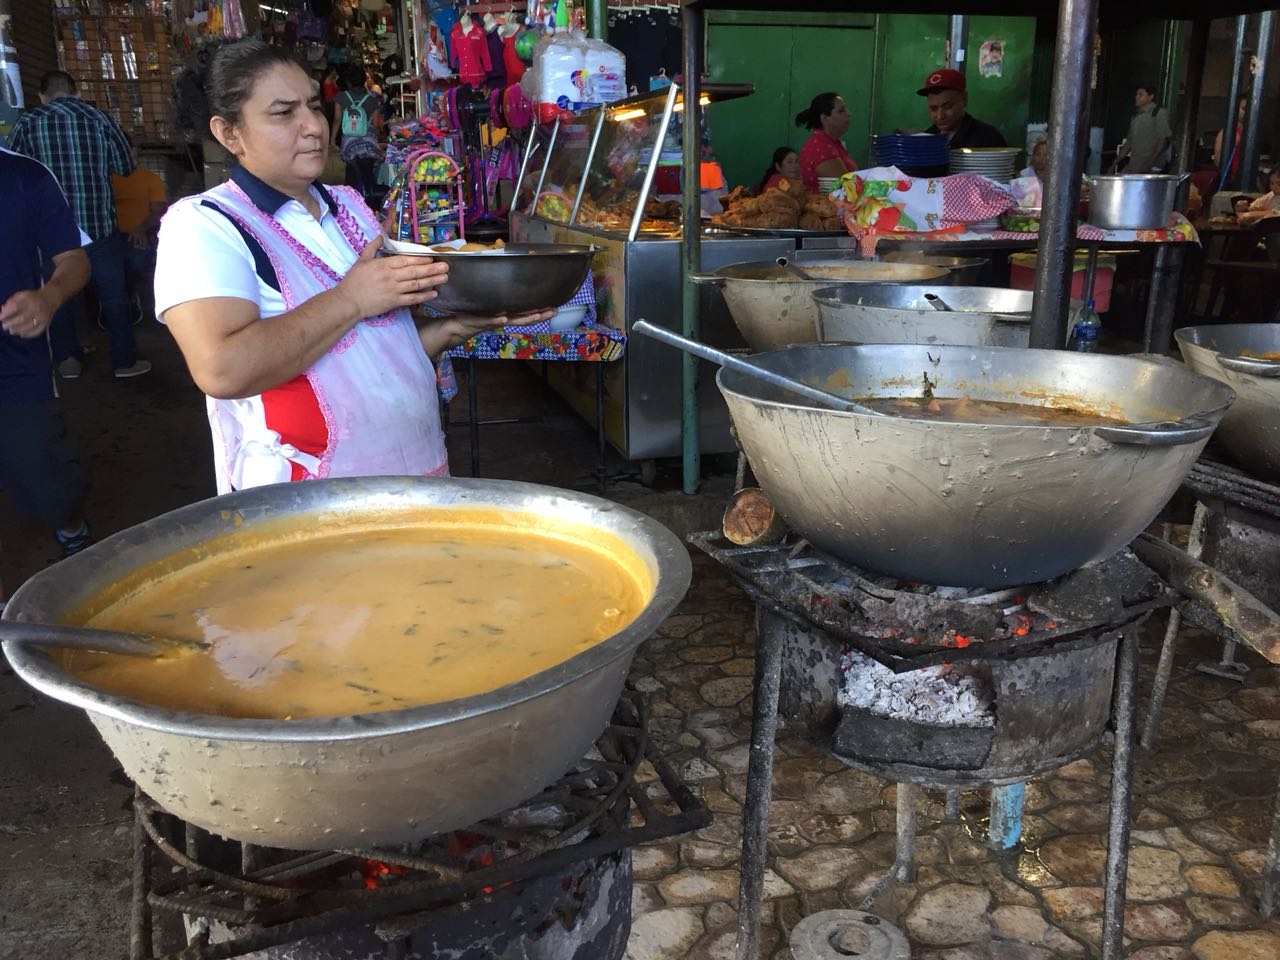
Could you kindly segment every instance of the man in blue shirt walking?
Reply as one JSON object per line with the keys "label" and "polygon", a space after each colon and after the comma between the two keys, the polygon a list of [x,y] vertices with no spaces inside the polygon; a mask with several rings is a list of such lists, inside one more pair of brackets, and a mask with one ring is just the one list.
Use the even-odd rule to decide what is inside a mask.
{"label": "man in blue shirt walking", "polygon": [[[127,281],[125,239],[118,232],[111,185],[111,173],[128,174],[135,168],[132,152],[123,131],[113,119],[76,95],[74,81],[64,71],[51,71],[40,82],[41,106],[22,115],[15,124],[9,140],[10,149],[38,160],[52,171],[75,212],[76,221],[92,241],[86,249],[92,269],[92,281],[110,340],[113,367],[117,379],[148,373],[152,364],[137,357],[133,328],[132,303]],[[78,376],[83,354],[69,317],[60,317],[54,331],[55,351],[63,376]]]}
{"label": "man in blue shirt walking", "polygon": [[89,534],[82,507],[87,486],[85,474],[67,440],[65,425],[55,397],[47,332],[57,309],[83,288],[90,278],[90,262],[81,247],[81,236],[64,195],[51,172],[33,159],[0,148],[0,210],[4,211],[6,227],[0,231],[0,490],[9,495],[22,513],[44,520],[54,529],[64,554],[74,553],[88,544]]}

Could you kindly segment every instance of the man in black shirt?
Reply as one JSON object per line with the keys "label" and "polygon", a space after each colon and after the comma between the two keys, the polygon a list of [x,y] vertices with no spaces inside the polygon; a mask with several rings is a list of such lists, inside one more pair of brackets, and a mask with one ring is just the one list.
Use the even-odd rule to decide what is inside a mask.
{"label": "man in black shirt", "polygon": [[965,77],[961,72],[951,69],[937,69],[928,74],[918,94],[926,97],[933,125],[928,128],[928,133],[943,133],[948,136],[950,149],[971,148],[991,148],[1008,146],[1001,133],[993,126],[967,114],[967,97]]}

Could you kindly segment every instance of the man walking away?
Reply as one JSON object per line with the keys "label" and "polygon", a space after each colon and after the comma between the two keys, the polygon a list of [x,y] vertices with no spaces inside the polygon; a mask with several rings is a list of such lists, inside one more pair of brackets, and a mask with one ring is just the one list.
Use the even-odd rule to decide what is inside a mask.
{"label": "man walking away", "polygon": [[[53,172],[71,205],[77,222],[92,241],[86,249],[92,269],[92,283],[110,340],[115,377],[126,378],[148,373],[152,364],[137,357],[132,325],[132,305],[127,283],[125,239],[118,232],[111,182],[112,172],[128,175],[136,165],[124,133],[114,120],[76,95],[74,81],[64,71],[53,71],[42,76],[40,87],[41,106],[22,115],[13,128],[9,147],[41,162]],[[69,338],[72,342],[55,343],[55,354],[64,375],[77,376],[84,352],[74,340],[74,332],[63,327],[53,333],[55,338]]]}
{"label": "man walking away", "polygon": [[[83,501],[87,486],[85,473],[70,446],[55,395],[46,333],[56,310],[89,282],[90,268],[75,221],[56,180],[49,171],[30,158],[0,148],[0,208],[5,214],[5,229],[0,230],[0,490],[9,495],[22,513],[43,520],[53,529],[64,555],[76,553],[89,543],[89,529],[83,514]],[[51,279],[42,283],[46,265],[51,265]]]}

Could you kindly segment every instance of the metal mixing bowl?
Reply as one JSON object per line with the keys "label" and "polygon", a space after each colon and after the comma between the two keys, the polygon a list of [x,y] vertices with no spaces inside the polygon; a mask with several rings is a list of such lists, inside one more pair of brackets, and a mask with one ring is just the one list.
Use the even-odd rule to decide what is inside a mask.
{"label": "metal mixing bowl", "polygon": [[[484,253],[434,252],[424,253],[449,265],[449,281],[437,289],[438,297],[429,303],[430,308],[451,312],[487,315],[514,314],[559,307],[572,298],[587,277],[593,255],[599,248],[588,245],[513,243],[498,251]],[[401,253],[404,245],[387,245]]]}

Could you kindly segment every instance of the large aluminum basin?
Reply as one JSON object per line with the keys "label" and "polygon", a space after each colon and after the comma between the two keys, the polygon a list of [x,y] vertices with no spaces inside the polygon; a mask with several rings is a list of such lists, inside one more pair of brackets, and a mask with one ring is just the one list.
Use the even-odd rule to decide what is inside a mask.
{"label": "large aluminum basin", "polygon": [[691,568],[686,549],[674,534],[649,517],[600,498],[525,482],[381,477],[324,480],[262,487],[196,503],[123,531],[33,577],[17,591],[5,609],[3,619],[58,624],[115,582],[138,570],[238,531],[292,517],[320,528],[336,519],[385,518],[432,509],[465,508],[542,515],[611,532],[645,564],[654,586],[648,605],[625,630],[556,666],[488,693],[415,708],[354,716],[283,721],[224,718],[163,709],[108,693],[68,673],[43,649],[6,643],[5,654],[22,679],[56,699],[83,708],[127,773],[165,809],[218,835],[286,849],[334,849],[403,843],[472,823],[528,799],[583,758],[610,718],[636,649],[669,614],[687,590]]}
{"label": "large aluminum basin", "polygon": [[729,265],[709,274],[694,276],[695,282],[719,285],[730,313],[741,334],[753,351],[776,350],[793,343],[809,343],[816,339],[815,328],[818,312],[812,294],[824,287],[877,283],[949,283],[950,271],[945,267],[914,263],[891,263],[850,259],[804,260],[795,265],[813,280],[801,279],[792,271],[774,261],[753,261]]}
{"label": "large aluminum basin", "polygon": [[1218,431],[1218,438],[1247,472],[1272,481],[1280,481],[1280,362],[1265,357],[1280,358],[1280,323],[1226,324],[1183,328],[1175,332],[1175,338],[1188,365],[1197,372],[1222,381],[1236,391],[1238,399],[1224,419]]}
{"label": "large aluminum basin", "polygon": [[852,413],[794,403],[791,395],[726,368],[716,378],[729,407],[737,435],[763,490],[790,527],[819,547],[863,568],[907,580],[944,585],[1005,587],[1046,580],[1113,554],[1144,529],[1178,488],[1235,395],[1229,387],[1174,363],[1059,351],[941,345],[871,345],[813,344],[752,356],[752,364],[851,398],[920,396],[922,376],[927,373],[938,397],[963,396],[1019,403],[1065,403],[1130,421],[1134,426],[1026,426],[962,423]]}

